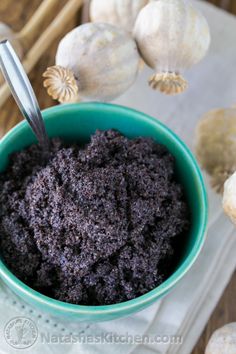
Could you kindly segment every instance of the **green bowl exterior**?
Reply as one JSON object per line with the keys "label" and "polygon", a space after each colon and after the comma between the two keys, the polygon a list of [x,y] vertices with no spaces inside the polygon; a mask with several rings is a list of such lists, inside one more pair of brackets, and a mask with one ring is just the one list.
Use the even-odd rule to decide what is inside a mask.
{"label": "green bowl exterior", "polygon": [[[175,157],[176,161],[176,171],[177,177],[182,184],[189,204],[191,215],[191,228],[186,238],[179,262],[171,276],[159,286],[146,294],[132,300],[118,304],[99,306],[88,306],[69,304],[52,299],[33,290],[22,282],[11,273],[2,260],[0,260],[0,277],[13,291],[25,301],[38,308],[55,316],[62,316],[69,320],[87,321],[91,322],[115,319],[141,310],[167,294],[186,273],[195,261],[204,243],[208,212],[207,199],[203,180],[198,166],[192,154],[182,141],[170,130],[158,120],[137,111],[124,107],[111,104],[97,103],[82,103],[78,104],[70,104],[53,107],[42,111],[49,137],[61,137],[69,141],[76,141],[83,144],[89,141],[91,135],[98,129],[104,130],[112,128],[117,129],[130,139],[139,136],[151,137],[160,143],[164,144]],[[8,156],[13,152],[18,151],[35,142],[35,138],[27,122],[23,121],[13,128],[0,142],[0,171],[4,171],[8,163]]]}

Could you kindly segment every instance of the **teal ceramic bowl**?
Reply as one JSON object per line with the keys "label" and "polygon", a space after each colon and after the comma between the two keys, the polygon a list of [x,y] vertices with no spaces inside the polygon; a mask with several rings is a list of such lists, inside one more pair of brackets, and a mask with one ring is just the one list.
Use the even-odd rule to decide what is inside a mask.
{"label": "teal ceramic bowl", "polygon": [[[165,126],[157,120],[142,113],[120,106],[97,103],[84,103],[80,104],[60,105],[43,111],[43,115],[46,125],[48,134],[52,137],[60,136],[66,140],[75,140],[83,144],[89,141],[91,135],[98,129],[104,130],[111,128],[117,129],[130,139],[139,136],[153,137],[157,142],[164,144],[175,157],[176,161],[176,173],[184,188],[191,212],[191,228],[184,242],[180,258],[171,276],[159,286],[144,295],[129,301],[113,305],[95,306],[86,306],[70,304],[58,301],[43,295],[27,286],[12,274],[5,264],[0,259],[0,277],[14,292],[24,300],[43,311],[58,316],[63,316],[69,320],[88,321],[103,321],[125,316],[145,308],[171,291],[190,268],[196,259],[203,245],[207,221],[207,199],[203,180],[198,166],[191,152],[177,136]],[[0,171],[4,171],[8,163],[8,157],[12,152],[20,150],[35,142],[34,136],[25,120],[11,130],[0,142]]]}

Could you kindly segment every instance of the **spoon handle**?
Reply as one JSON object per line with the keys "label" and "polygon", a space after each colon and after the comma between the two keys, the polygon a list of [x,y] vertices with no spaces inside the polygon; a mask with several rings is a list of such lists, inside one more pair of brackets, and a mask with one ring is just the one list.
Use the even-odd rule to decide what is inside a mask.
{"label": "spoon handle", "polygon": [[31,85],[22,65],[10,43],[6,40],[0,42],[0,64],[2,71],[3,75],[8,83],[12,94],[15,100],[23,115],[27,120],[30,125],[40,144],[44,149],[48,149],[49,145],[49,140],[46,131],[42,116],[39,108],[38,103]]}

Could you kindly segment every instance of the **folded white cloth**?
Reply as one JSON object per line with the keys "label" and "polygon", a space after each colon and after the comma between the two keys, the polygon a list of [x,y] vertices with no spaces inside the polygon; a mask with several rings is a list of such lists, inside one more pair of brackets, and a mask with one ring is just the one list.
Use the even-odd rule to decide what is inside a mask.
{"label": "folded white cloth", "polygon": [[[86,353],[91,354],[122,353],[149,354],[153,353],[170,354],[190,354],[210,315],[229,280],[236,265],[236,232],[233,226],[222,213],[221,200],[210,188],[206,177],[210,208],[209,229],[205,245],[196,263],[185,277],[167,297],[148,308],[128,318],[90,325],[78,323],[67,323],[51,317],[32,308],[14,295],[4,285],[0,283],[0,353],[15,353],[20,352],[8,345],[3,336],[4,327],[8,321],[17,316],[25,316],[33,320],[37,325],[39,332],[39,337],[35,344],[29,349],[32,354],[43,353]],[[132,107],[158,118],[172,129],[192,148],[194,129],[198,120],[203,113],[213,108],[228,106],[236,103],[236,73],[235,68],[236,48],[235,44],[236,18],[210,5],[200,1],[194,2],[205,15],[209,22],[212,36],[212,42],[209,54],[201,63],[186,74],[190,84],[188,91],[181,95],[174,97],[166,97],[148,88],[147,79],[151,72],[148,68],[144,70],[133,87],[124,95],[115,102]],[[100,335],[109,332],[126,335],[147,335],[152,339],[156,335],[182,336],[182,344],[158,343],[129,343],[105,344],[88,343],[46,344],[42,342],[41,333],[68,335],[81,333],[88,336]]]}

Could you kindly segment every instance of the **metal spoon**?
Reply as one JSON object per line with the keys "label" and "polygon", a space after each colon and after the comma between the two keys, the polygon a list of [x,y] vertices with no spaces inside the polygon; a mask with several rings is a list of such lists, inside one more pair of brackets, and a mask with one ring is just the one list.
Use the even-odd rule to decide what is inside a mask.
{"label": "metal spoon", "polygon": [[12,94],[15,100],[23,115],[26,119],[30,125],[40,144],[44,151],[48,151],[49,147],[49,139],[47,135],[45,126],[40,110],[37,100],[32,87],[21,63],[10,43],[8,40],[0,41],[0,65],[3,75],[9,86]]}

